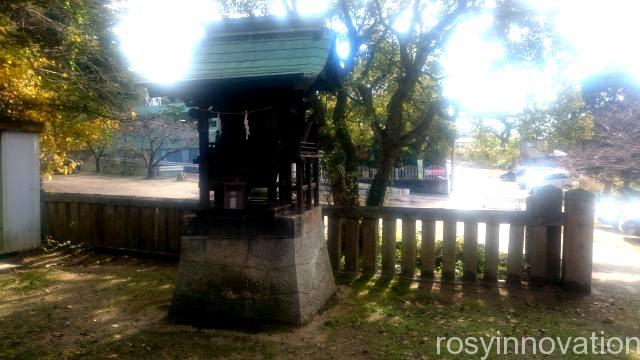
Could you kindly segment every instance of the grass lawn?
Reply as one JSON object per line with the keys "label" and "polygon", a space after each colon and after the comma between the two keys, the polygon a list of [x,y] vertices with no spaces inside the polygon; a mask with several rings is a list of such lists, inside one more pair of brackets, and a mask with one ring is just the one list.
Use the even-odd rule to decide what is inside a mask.
{"label": "grass lawn", "polygon": [[[207,359],[211,358],[250,359],[345,359],[406,359],[436,359],[436,336],[496,336],[499,330],[501,336],[569,337],[586,336],[604,331],[606,336],[640,336],[640,285],[597,284],[593,296],[581,298],[553,289],[535,291],[500,288],[442,286],[438,284],[401,282],[382,278],[338,278],[339,291],[332,303],[307,326],[300,328],[280,326],[252,331],[201,329],[168,323],[165,318],[172,293],[176,264],[101,254],[72,255],[61,253],[35,254],[24,259],[26,267],[0,276],[0,359],[100,358]],[[540,353],[525,358],[544,357]],[[481,358],[482,352],[468,358]],[[446,352],[442,357],[454,358]],[[635,355],[620,358],[640,358]],[[494,354],[489,358],[503,358]]]}

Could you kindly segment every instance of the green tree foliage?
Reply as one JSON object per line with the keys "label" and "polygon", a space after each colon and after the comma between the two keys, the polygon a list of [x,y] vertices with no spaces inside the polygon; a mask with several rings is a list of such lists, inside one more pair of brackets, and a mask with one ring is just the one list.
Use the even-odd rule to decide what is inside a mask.
{"label": "green tree foliage", "polygon": [[[428,1],[377,1],[339,0],[336,5],[338,17],[346,29],[353,54],[352,60],[346,62],[345,68],[349,73],[345,89],[335,94],[335,108],[330,118],[336,131],[328,136],[333,147],[333,153],[344,159],[344,171],[338,173],[347,177],[340,182],[345,184],[357,177],[350,175],[352,171],[357,171],[353,136],[348,131],[351,122],[360,120],[346,115],[351,107],[362,108],[364,116],[371,129],[373,153],[371,157],[378,171],[367,196],[366,205],[379,206],[383,204],[385,193],[393,167],[406,155],[408,149],[419,149],[428,143],[427,138],[431,125],[448,119],[448,105],[442,97],[441,82],[444,74],[440,62],[447,40],[459,24],[475,14],[486,10],[484,1],[460,0]],[[547,40],[538,30],[543,31],[546,25],[537,19],[523,2],[504,0],[495,2],[494,12],[497,20],[492,35],[499,40],[506,40],[511,25],[517,23],[530,29],[530,35],[523,41],[516,44],[507,44],[509,60],[534,62],[542,58],[550,48],[542,45]],[[358,201],[348,201],[349,205]]]}
{"label": "green tree foliage", "polygon": [[[345,87],[335,94],[335,105],[330,118],[335,130],[326,136],[335,147],[328,155],[344,157],[344,171],[337,174],[346,177],[337,183],[345,184],[347,189],[358,188],[352,182],[357,180],[357,154],[350,123],[368,123],[374,151],[371,157],[378,171],[367,197],[367,205],[382,205],[392,169],[403,152],[424,143],[431,124],[437,117],[446,118],[439,95],[439,83],[437,79],[437,54],[446,40],[446,36],[461,16],[469,12],[476,5],[471,1],[444,1],[441,11],[429,9],[431,2],[415,1],[364,2],[343,0],[337,2],[337,15],[346,28],[353,55],[351,61],[346,61],[345,68],[349,74]],[[358,205],[357,191],[351,193],[344,205]],[[397,15],[407,13],[404,20],[406,29],[399,29]],[[422,22],[423,15],[433,12],[434,24]],[[357,112],[361,117],[350,116]]]}
{"label": "green tree foliage", "polygon": [[506,167],[514,166],[519,155],[519,142],[530,140],[544,140],[539,150],[546,154],[556,150],[569,151],[573,149],[584,140],[591,138],[593,123],[591,112],[583,100],[580,91],[576,89],[568,89],[560,93],[556,100],[548,104],[538,105],[533,103],[519,114],[503,115],[496,115],[496,126],[490,126],[479,121],[473,135],[477,141],[461,155],[467,160],[493,166]]}
{"label": "green tree foliage", "polygon": [[423,160],[425,165],[444,165],[450,154],[453,143],[456,136],[455,127],[451,121],[436,118],[426,133],[424,141],[416,141],[402,148],[397,160],[396,166],[407,165],[405,164],[415,165],[418,160]]}
{"label": "green tree foliage", "polygon": [[495,130],[486,125],[478,124],[473,135],[475,142],[467,148],[463,150],[461,155],[462,159],[487,166],[491,167],[508,168],[515,165],[519,152],[519,140],[517,136],[511,136],[505,141],[497,134]]}
{"label": "green tree foliage", "polygon": [[527,109],[521,114],[517,116],[518,122],[516,127],[522,140],[533,139],[544,139],[547,147],[541,150],[547,152],[557,149],[568,151],[572,149],[581,141],[591,137],[593,125],[592,115],[583,100],[581,92],[577,89],[567,89],[558,96],[557,100],[547,105],[534,107]]}
{"label": "green tree foliage", "polygon": [[93,124],[99,134],[102,125],[114,119],[120,118],[128,111],[130,98],[133,93],[128,71],[121,61],[111,30],[115,18],[107,5],[108,1],[90,0],[42,0],[37,2],[25,0],[0,1],[0,119],[4,121],[30,121],[43,122],[45,127],[42,137],[42,151],[43,169],[47,174],[54,171],[67,172],[75,165],[69,160],[70,154],[83,148],[97,138],[91,129]]}
{"label": "green tree foliage", "polygon": [[496,115],[496,124],[492,126],[479,121],[473,135],[477,141],[461,154],[464,159],[486,165],[505,168],[514,166],[519,156],[519,146],[521,141],[534,140],[544,140],[539,150],[544,153],[550,153],[554,150],[571,151],[584,140],[591,138],[593,123],[591,112],[585,103],[579,90],[575,89],[568,89],[560,93],[556,100],[548,104],[541,105],[533,104],[518,114],[504,115]]}

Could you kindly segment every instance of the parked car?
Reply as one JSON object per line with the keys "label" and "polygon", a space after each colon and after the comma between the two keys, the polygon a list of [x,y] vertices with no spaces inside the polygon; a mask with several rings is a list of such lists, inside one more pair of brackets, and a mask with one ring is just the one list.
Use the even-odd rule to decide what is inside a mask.
{"label": "parked car", "polygon": [[640,215],[639,217],[636,211],[636,215],[630,214],[629,218],[622,218],[619,226],[619,230],[627,234],[635,235],[636,236],[640,236]]}
{"label": "parked car", "polygon": [[517,182],[521,189],[531,189],[535,187],[539,187],[549,185],[560,188],[565,188],[573,185],[570,174],[567,170],[553,167],[521,167],[504,173],[499,177],[504,181]]}
{"label": "parked car", "polygon": [[599,224],[613,227],[624,233],[640,236],[640,198],[628,198],[602,197],[596,201],[596,219]]}

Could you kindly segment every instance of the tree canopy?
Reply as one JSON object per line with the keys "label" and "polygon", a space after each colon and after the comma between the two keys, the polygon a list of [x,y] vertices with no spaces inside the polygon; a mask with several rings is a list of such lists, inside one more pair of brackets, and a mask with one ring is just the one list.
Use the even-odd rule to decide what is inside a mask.
{"label": "tree canopy", "polygon": [[107,1],[93,0],[44,0],[36,2],[26,0],[0,1],[0,119],[11,121],[30,121],[43,122],[45,126],[42,143],[43,167],[45,172],[58,171],[67,172],[74,162],[68,161],[71,153],[83,147],[95,138],[93,128],[97,131],[108,121],[122,117],[130,108],[130,100],[134,94],[130,75],[118,52],[111,29],[115,20]]}
{"label": "tree canopy", "polygon": [[640,178],[640,126],[640,87],[623,74],[612,72],[592,77],[585,82],[582,91],[586,104],[587,109],[593,114],[593,136],[580,142],[569,154],[569,165],[578,172],[590,175],[599,179],[609,185],[617,180],[622,180],[625,186]]}
{"label": "tree canopy", "polygon": [[326,134],[331,148],[325,149],[325,156],[341,159],[333,162],[344,165],[334,172],[329,168],[329,175],[339,194],[335,196],[336,202],[345,205],[355,205],[359,203],[357,189],[357,138],[350,130],[359,127],[352,124],[368,124],[373,152],[370,156],[378,170],[367,197],[367,205],[382,205],[391,172],[405,149],[427,145],[432,124],[440,124],[455,117],[455,104],[443,97],[442,87],[445,74],[442,64],[446,44],[461,23],[473,16],[489,11],[497,15],[491,35],[501,41],[506,41],[510,27],[516,24],[529,27],[531,31],[524,41],[508,44],[507,60],[535,62],[540,60],[550,48],[544,45],[547,38],[541,33],[547,25],[537,20],[533,13],[521,1],[495,1],[495,8],[487,9],[484,1],[457,0],[443,1],[352,1],[342,0],[336,2],[336,16],[348,37],[352,55],[344,64],[349,73],[345,88],[337,92],[331,102],[329,124]]}
{"label": "tree canopy", "polygon": [[[335,93],[310,97],[313,113],[322,125],[320,146],[325,156],[324,163],[336,204],[352,206],[360,204],[357,182],[359,164],[366,161],[378,169],[366,201],[367,205],[382,205],[393,167],[400,162],[412,162],[419,158],[440,162],[452,141],[452,119],[456,118],[458,105],[443,96],[443,82],[447,74],[442,63],[447,44],[460,24],[479,14],[491,12],[494,19],[489,36],[504,44],[506,54],[500,65],[522,62],[534,67],[544,67],[547,58],[567,44],[558,40],[551,23],[540,18],[524,1],[500,0],[489,2],[478,0],[335,0],[325,22],[349,42],[349,49],[343,59],[346,76],[343,87]],[[42,145],[44,170],[68,172],[74,165],[69,160],[73,152],[86,148],[99,157],[122,119],[130,119],[131,102],[136,96],[129,72],[120,53],[112,30],[116,20],[111,0],[16,0],[0,3],[0,119],[40,121],[45,124]],[[567,87],[556,101],[548,104],[527,106],[521,113],[496,116],[505,126],[501,133],[487,127],[478,128],[478,133],[485,138],[485,150],[497,143],[499,149],[513,149],[513,132],[524,138],[546,138],[549,148],[569,149],[584,145],[583,139],[591,137],[592,127],[591,113],[598,118],[594,133],[611,128],[604,120],[615,101],[606,100],[609,111],[602,104],[602,92]],[[268,15],[274,5],[267,1],[221,0],[218,5],[224,17]],[[296,0],[280,0],[281,7],[285,14],[294,14],[300,7]],[[520,32],[517,41],[510,40],[515,29],[527,29]],[[624,117],[615,109],[616,118]]]}

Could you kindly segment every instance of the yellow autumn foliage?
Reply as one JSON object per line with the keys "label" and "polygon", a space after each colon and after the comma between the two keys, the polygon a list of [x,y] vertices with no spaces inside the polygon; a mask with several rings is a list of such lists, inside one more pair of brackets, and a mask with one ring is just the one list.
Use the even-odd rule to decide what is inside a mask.
{"label": "yellow autumn foliage", "polygon": [[108,1],[94,0],[41,0],[37,2],[25,0],[0,1],[0,121],[31,121],[44,123],[44,130],[41,137],[41,160],[43,173],[69,173],[77,166],[72,155],[90,146],[101,145],[110,140],[119,120],[129,115],[131,99],[135,96],[128,71],[120,59],[111,29],[114,18],[107,7]]}

